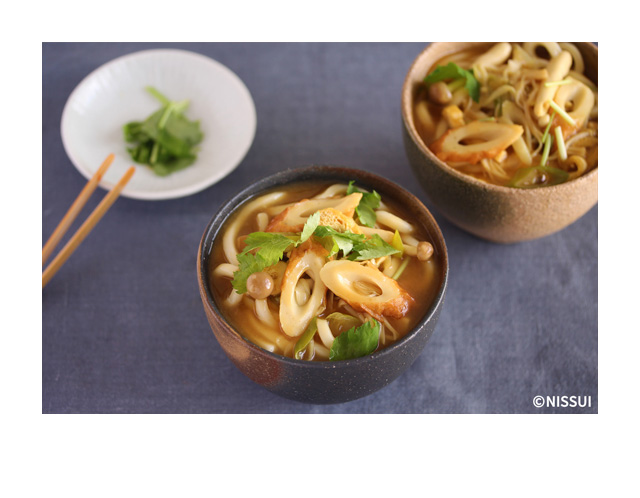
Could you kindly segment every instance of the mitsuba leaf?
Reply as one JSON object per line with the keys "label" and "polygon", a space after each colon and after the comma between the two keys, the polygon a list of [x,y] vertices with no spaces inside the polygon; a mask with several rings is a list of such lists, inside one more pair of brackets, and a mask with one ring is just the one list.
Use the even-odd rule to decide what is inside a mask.
{"label": "mitsuba leaf", "polygon": [[234,277],[231,283],[234,289],[240,294],[247,292],[246,284],[248,277],[252,274],[274,265],[283,258],[285,252],[297,242],[297,236],[289,236],[279,233],[255,232],[248,235],[245,240],[246,246],[243,252],[237,255],[237,259],[239,264],[239,269],[234,273]]}
{"label": "mitsuba leaf", "polygon": [[[355,234],[349,231],[339,232],[332,228],[324,226],[318,226],[314,232],[314,236],[321,238],[330,238],[332,242],[331,246],[333,250],[330,253],[329,257],[335,254],[339,251],[343,251],[343,256],[347,255],[353,250],[354,244],[362,242],[366,239],[366,236],[361,234]],[[326,249],[328,246],[323,243]]]}
{"label": "mitsuba leaf", "polygon": [[153,146],[153,141],[147,141],[142,143],[141,143],[135,147],[127,148],[127,150],[133,159],[135,161],[142,164],[147,164],[149,160]]}
{"label": "mitsuba leaf", "polygon": [[355,183],[352,179],[349,183],[347,191],[347,195],[354,193],[361,193],[363,194],[358,206],[356,208],[356,215],[358,216],[358,220],[364,225],[371,228],[375,226],[376,220],[375,209],[379,208],[381,197],[375,190],[370,193],[361,191],[352,185]]}
{"label": "mitsuba leaf", "polygon": [[234,277],[231,283],[237,293],[242,294],[247,292],[247,288],[246,286],[247,280],[251,274],[261,271],[269,266],[265,260],[257,255],[249,253],[242,253],[237,255],[237,259],[239,264],[239,269],[234,273]]}
{"label": "mitsuba leaf", "polygon": [[142,130],[143,124],[142,122],[130,122],[125,125],[123,129],[125,138],[125,141],[130,143],[137,142],[145,142],[151,138]]}
{"label": "mitsuba leaf", "polygon": [[258,249],[257,253],[266,260],[274,264],[278,262],[289,247],[297,241],[298,237],[294,235],[286,235],[282,233],[274,232],[253,232],[246,237],[245,242],[245,248],[243,252],[246,253]]}
{"label": "mitsuba leaf", "polygon": [[323,237],[318,239],[319,241],[328,252],[327,259],[329,259],[340,252],[340,248],[336,242],[332,237]]}
{"label": "mitsuba leaf", "polygon": [[329,358],[331,361],[346,360],[352,359],[368,355],[372,353],[377,349],[380,330],[380,323],[374,319],[366,322],[358,327],[354,327],[336,337],[330,350]]}
{"label": "mitsuba leaf", "polygon": [[[325,247],[330,253],[329,258],[340,251],[342,251],[344,257],[351,260],[360,261],[377,258],[393,254],[399,253],[400,251],[387,243],[378,235],[376,234],[368,238],[362,234],[356,234],[349,231],[339,232],[332,228],[323,226],[318,226],[314,232],[314,236],[319,237]],[[330,238],[331,242],[324,241],[325,238]]]}
{"label": "mitsuba leaf", "polygon": [[424,80],[425,84],[430,85],[437,82],[447,80],[453,80],[463,78],[465,81],[465,87],[473,100],[477,102],[479,101],[480,91],[480,84],[474,75],[472,71],[466,70],[451,61],[450,63],[445,66],[437,66],[435,70],[430,73]]}
{"label": "mitsuba leaf", "polygon": [[162,130],[165,136],[169,136],[172,140],[182,142],[191,146],[198,144],[202,140],[203,135],[200,129],[200,125],[199,121],[190,121],[182,113],[172,112]]}
{"label": "mitsuba leaf", "polygon": [[295,245],[299,245],[309,239],[314,232],[318,226],[320,218],[320,214],[321,213],[317,212],[310,216],[309,216],[303,228],[299,242]]}
{"label": "mitsuba leaf", "polygon": [[378,258],[389,255],[400,253],[400,251],[387,243],[376,233],[369,238],[361,242],[354,244],[352,253],[346,258],[350,260],[361,261]]}
{"label": "mitsuba leaf", "polygon": [[192,156],[183,157],[179,158],[170,158],[167,160],[158,160],[153,164],[151,166],[154,172],[155,173],[160,176],[166,176],[174,172],[185,168],[189,166],[195,162],[196,156],[192,155]]}

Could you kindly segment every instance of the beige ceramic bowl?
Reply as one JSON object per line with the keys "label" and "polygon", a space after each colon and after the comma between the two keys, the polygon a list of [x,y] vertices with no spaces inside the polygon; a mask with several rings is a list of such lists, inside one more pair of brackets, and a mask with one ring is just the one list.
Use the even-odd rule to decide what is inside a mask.
{"label": "beige ceramic bowl", "polygon": [[[438,42],[430,45],[416,58],[407,75],[402,89],[402,108],[404,143],[411,166],[420,183],[432,202],[448,220],[465,230],[481,238],[500,243],[512,243],[546,236],[564,228],[582,216],[597,203],[598,168],[574,180],[559,185],[532,189],[520,189],[497,186],[483,182],[455,170],[436,157],[423,142],[416,129],[413,112],[415,97],[422,81],[435,62],[448,54],[467,48],[475,43],[465,42]],[[597,84],[598,47],[588,42],[576,43],[584,58],[586,75]]]}

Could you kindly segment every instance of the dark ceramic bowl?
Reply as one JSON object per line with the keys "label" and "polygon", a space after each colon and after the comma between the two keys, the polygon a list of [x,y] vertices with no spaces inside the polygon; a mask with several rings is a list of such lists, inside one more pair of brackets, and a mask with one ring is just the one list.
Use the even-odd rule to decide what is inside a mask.
{"label": "dark ceramic bowl", "polygon": [[[229,358],[247,377],[276,394],[296,401],[322,404],[348,402],[370,394],[389,384],[408,368],[422,351],[433,332],[440,314],[448,279],[448,260],[446,246],[440,230],[431,214],[417,198],[397,185],[381,177],[361,170],[324,166],[316,166],[300,169],[284,171],[263,179],[240,192],[224,204],[207,225],[199,247],[197,262],[197,273],[200,292],[207,318],[218,341]],[[313,362],[292,359],[266,351],[243,338],[230,324],[223,315],[210,290],[209,274],[210,258],[213,245],[227,219],[238,207],[249,199],[276,187],[294,183],[314,181],[322,182],[339,181],[347,183],[350,179],[365,188],[375,189],[383,198],[394,200],[407,208],[414,216],[414,222],[424,227],[441,262],[440,285],[436,296],[415,328],[394,344],[371,355],[353,360],[330,362]]]}
{"label": "dark ceramic bowl", "polygon": [[[499,186],[480,181],[449,166],[438,158],[426,145],[417,131],[414,119],[415,98],[425,76],[436,62],[448,54],[468,48],[477,44],[472,42],[440,42],[429,45],[414,61],[405,79],[401,97],[404,144],[410,164],[420,184],[437,209],[450,221],[459,227],[481,238],[500,243],[512,243],[539,238],[563,229],[581,217],[596,204],[598,197],[598,167],[576,179],[559,185],[531,189],[521,189]],[[575,42],[583,57],[586,75],[597,84],[598,80],[598,47],[588,42]]]}

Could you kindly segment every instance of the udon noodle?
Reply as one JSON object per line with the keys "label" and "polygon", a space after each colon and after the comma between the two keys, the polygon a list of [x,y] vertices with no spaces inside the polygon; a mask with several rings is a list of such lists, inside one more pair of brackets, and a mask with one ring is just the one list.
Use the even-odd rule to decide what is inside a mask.
{"label": "udon noodle", "polygon": [[422,227],[415,224],[407,213],[376,193],[357,189],[345,184],[299,184],[265,194],[247,202],[226,222],[214,244],[210,280],[215,299],[226,318],[244,337],[267,351],[302,360],[339,360],[363,356],[390,345],[411,330],[427,311],[439,287],[441,260]]}
{"label": "udon noodle", "polygon": [[485,182],[503,186],[526,188],[552,185],[575,179],[598,166],[598,88],[585,74],[585,65],[580,50],[571,43],[542,42],[512,43],[501,42],[491,46],[485,44],[447,56],[434,65],[417,96],[414,114],[418,131],[429,148],[442,160],[455,169]]}

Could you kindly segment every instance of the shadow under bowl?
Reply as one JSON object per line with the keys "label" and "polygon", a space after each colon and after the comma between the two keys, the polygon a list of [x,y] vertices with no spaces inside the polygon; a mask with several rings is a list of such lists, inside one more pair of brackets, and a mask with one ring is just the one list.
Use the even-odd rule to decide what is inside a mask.
{"label": "shadow under bowl", "polygon": [[[433,333],[442,307],[448,280],[448,261],[446,245],[438,225],[426,207],[413,195],[386,179],[362,170],[328,166],[314,166],[305,168],[284,171],[263,179],[240,192],[224,204],[207,225],[200,243],[197,260],[197,275],[200,293],[208,321],[215,336],[224,351],[239,370],[252,380],[275,394],[300,402],[323,404],[347,402],[366,396],[388,385],[406,370],[422,351]],[[278,187],[305,182],[346,182],[354,179],[359,187],[376,190],[382,196],[404,206],[413,216],[413,222],[424,227],[434,247],[434,254],[440,258],[439,286],[434,299],[425,309],[424,315],[413,329],[392,345],[365,357],[342,361],[311,361],[297,360],[269,352],[248,341],[232,327],[211,293],[210,268],[214,243],[230,216],[249,199]]]}
{"label": "shadow under bowl", "polygon": [[[432,203],[449,221],[470,233],[487,240],[500,243],[512,243],[535,239],[557,232],[579,219],[598,202],[598,167],[578,178],[559,185],[530,189],[519,189],[488,184],[456,170],[439,159],[427,146],[417,130],[414,118],[414,111],[417,94],[425,77],[437,61],[449,54],[469,48],[478,43],[468,42],[439,42],[428,45],[416,58],[409,70],[403,86],[401,100],[404,145],[413,172]],[[591,43],[581,42],[575,44],[583,56],[586,74],[597,86],[598,47]]]}

